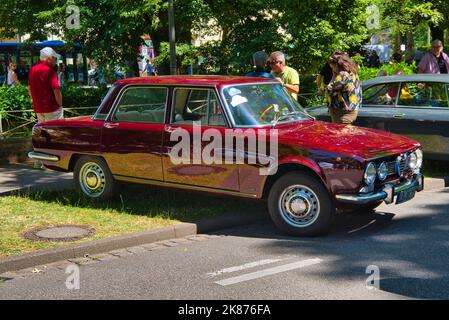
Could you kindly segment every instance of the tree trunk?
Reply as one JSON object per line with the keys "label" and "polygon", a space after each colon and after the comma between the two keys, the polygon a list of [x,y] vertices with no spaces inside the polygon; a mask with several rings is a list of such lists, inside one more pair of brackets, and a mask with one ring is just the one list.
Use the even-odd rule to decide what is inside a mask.
{"label": "tree trunk", "polygon": [[442,41],[444,41],[444,31],[440,26],[436,26],[432,24],[429,25],[431,33],[432,41],[438,39]]}

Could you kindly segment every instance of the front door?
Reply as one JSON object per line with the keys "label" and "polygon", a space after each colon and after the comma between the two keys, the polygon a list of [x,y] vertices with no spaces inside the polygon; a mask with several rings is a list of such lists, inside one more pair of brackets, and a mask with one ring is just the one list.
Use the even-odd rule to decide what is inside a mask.
{"label": "front door", "polygon": [[[165,182],[224,190],[239,191],[238,170],[235,164],[225,164],[222,156],[225,143],[225,132],[227,125],[214,89],[202,88],[174,88],[173,95],[171,113],[169,121],[165,128],[163,141],[164,153],[163,160]],[[221,137],[221,141],[214,141],[217,134]],[[213,152],[208,146],[215,150]]]}
{"label": "front door", "polygon": [[117,104],[106,122],[102,131],[102,153],[114,177],[119,180],[127,180],[134,178],[157,180],[163,181],[162,159],[161,161],[162,137],[164,127],[168,93],[168,88],[164,87],[138,86],[132,86],[123,89]]}

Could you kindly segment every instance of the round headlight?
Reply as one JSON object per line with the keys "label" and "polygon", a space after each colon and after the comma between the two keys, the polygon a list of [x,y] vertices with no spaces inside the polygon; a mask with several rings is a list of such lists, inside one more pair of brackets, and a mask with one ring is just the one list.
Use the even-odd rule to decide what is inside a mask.
{"label": "round headlight", "polygon": [[416,168],[417,164],[417,156],[415,152],[414,152],[409,155],[409,165],[410,169],[414,170]]}
{"label": "round headlight", "polygon": [[420,169],[422,167],[423,161],[423,153],[421,149],[417,149],[415,152],[417,157],[417,160],[416,169]]}
{"label": "round headlight", "polygon": [[383,181],[387,178],[388,174],[388,170],[387,166],[385,162],[382,162],[379,166],[377,172],[379,180]]}
{"label": "round headlight", "polygon": [[377,174],[377,172],[375,164],[372,162],[370,162],[367,166],[365,170],[364,176],[364,180],[367,185],[371,185],[374,184]]}

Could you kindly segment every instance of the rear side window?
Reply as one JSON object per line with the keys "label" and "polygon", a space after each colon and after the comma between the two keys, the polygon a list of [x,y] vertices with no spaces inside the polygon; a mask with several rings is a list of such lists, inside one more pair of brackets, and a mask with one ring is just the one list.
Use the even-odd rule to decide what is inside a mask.
{"label": "rear side window", "polygon": [[127,88],[121,98],[113,118],[114,121],[127,122],[157,123],[161,124],[165,122],[165,113],[167,101],[168,88],[144,87],[138,87],[134,88]]}
{"label": "rear side window", "polygon": [[384,106],[394,106],[396,102],[396,99],[399,88],[400,83],[390,83],[384,84],[374,85],[363,90],[363,105]]}
{"label": "rear side window", "polygon": [[398,105],[403,106],[408,106],[437,107],[448,108],[448,92],[449,88],[448,84],[443,83],[431,82],[407,82],[402,84],[401,89]]}

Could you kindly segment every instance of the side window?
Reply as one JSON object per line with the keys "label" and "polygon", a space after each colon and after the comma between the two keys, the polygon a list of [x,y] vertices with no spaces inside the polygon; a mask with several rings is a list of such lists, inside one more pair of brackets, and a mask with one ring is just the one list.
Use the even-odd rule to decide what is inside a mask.
{"label": "side window", "polygon": [[140,87],[136,88],[130,88],[125,91],[120,101],[117,109],[113,117],[114,121],[129,122],[154,123],[164,123],[168,88],[163,88]]}
{"label": "side window", "polygon": [[200,121],[202,126],[226,126],[221,110],[219,102],[214,91],[207,89],[189,89],[179,88],[174,91],[173,113],[171,119],[171,123],[178,124],[186,124],[193,125],[193,121]]}
{"label": "side window", "polygon": [[413,106],[436,107],[448,107],[448,88],[447,84],[442,83],[430,82],[408,82],[402,84],[399,102],[398,104],[404,106]]}
{"label": "side window", "polygon": [[370,87],[363,90],[363,101],[362,99],[364,105],[385,106],[394,106],[396,102],[396,99],[399,88],[399,83],[390,83],[386,84],[375,85]]}

